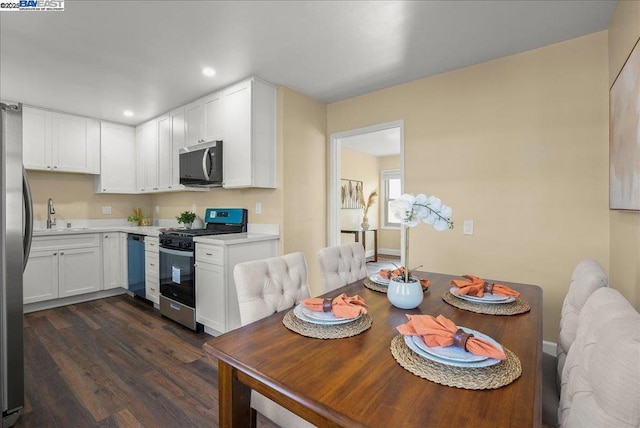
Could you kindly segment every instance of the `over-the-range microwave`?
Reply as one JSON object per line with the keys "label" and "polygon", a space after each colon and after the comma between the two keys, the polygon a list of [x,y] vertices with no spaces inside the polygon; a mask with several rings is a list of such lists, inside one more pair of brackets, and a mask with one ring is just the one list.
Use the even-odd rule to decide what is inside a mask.
{"label": "over-the-range microwave", "polygon": [[223,146],[222,141],[212,141],[186,147],[179,150],[180,180],[180,184],[188,186],[218,187],[222,186],[223,176]]}

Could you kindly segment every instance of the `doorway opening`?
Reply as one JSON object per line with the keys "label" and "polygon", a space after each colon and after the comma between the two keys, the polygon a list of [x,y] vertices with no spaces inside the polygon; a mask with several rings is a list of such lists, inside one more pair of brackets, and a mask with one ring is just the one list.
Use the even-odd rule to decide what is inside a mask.
{"label": "doorway opening", "polygon": [[[371,208],[368,215],[371,229],[375,229],[379,239],[381,254],[395,255],[394,248],[385,248],[385,234],[393,234],[394,225],[389,225],[385,220],[386,213],[385,202],[383,171],[392,170],[399,171],[401,189],[404,189],[404,122],[401,120],[330,134],[328,203],[327,241],[329,246],[341,245],[345,239],[349,239],[349,234],[342,234],[342,230],[361,230],[363,211],[361,204],[351,205],[345,204],[343,187],[350,185],[354,188],[359,185],[366,202],[373,189],[379,193],[375,203]],[[378,247],[373,249],[370,244],[366,246],[368,258],[374,252],[378,255]],[[373,236],[369,232],[366,239],[371,243],[375,242]],[[402,242],[397,243],[398,252]]]}

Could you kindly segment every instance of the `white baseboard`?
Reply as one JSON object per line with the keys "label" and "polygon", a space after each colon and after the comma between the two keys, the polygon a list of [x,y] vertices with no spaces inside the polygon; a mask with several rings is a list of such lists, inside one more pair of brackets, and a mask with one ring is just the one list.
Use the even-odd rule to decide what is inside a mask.
{"label": "white baseboard", "polygon": [[23,313],[28,313],[48,309],[80,303],[103,298],[110,297],[127,293],[129,292],[123,288],[113,288],[115,289],[106,290],[64,298],[54,299],[46,301],[27,304],[23,305]]}
{"label": "white baseboard", "polygon": [[365,257],[373,257],[375,254],[374,250],[367,250],[365,253]]}
{"label": "white baseboard", "polygon": [[380,248],[378,250],[378,254],[396,256],[400,257],[400,250],[396,249]]}
{"label": "white baseboard", "polygon": [[543,341],[543,352],[553,356],[556,356],[557,350],[557,344],[553,342]]}

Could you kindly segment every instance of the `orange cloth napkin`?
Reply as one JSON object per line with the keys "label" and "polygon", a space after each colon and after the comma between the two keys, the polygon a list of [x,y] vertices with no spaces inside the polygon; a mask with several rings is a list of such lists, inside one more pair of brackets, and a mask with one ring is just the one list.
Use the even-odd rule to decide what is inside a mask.
{"label": "orange cloth napkin", "polygon": [[460,280],[452,280],[451,284],[458,287],[457,294],[474,296],[477,297],[483,297],[485,292],[489,292],[487,288],[493,287],[490,294],[494,294],[506,297],[519,297],[520,293],[512,289],[505,285],[497,284],[488,284],[481,278],[471,275],[463,275],[470,281]]}
{"label": "orange cloth napkin", "polygon": [[[350,297],[344,293],[332,299],[330,310],[337,318],[355,318],[360,314],[366,314],[367,312],[366,306],[364,299],[358,295]],[[307,298],[300,303],[311,310],[315,311],[322,312],[323,308],[327,308],[324,303],[325,299],[321,298]]]}
{"label": "orange cloth napkin", "polygon": [[[379,274],[382,278],[389,279],[404,275],[405,269],[402,265],[400,268],[392,270],[388,269],[380,269]],[[421,284],[423,289],[428,289],[430,285],[430,279],[424,279],[420,278],[419,280]]]}
{"label": "orange cloth napkin", "polygon": [[[396,328],[403,335],[418,335],[422,337],[428,347],[432,347],[439,346],[444,347],[454,345],[454,338],[459,329],[453,322],[442,315],[435,317],[428,315],[407,315],[409,322]],[[506,359],[504,352],[486,341],[482,339],[470,336],[466,341],[464,349],[474,354],[502,360]]]}

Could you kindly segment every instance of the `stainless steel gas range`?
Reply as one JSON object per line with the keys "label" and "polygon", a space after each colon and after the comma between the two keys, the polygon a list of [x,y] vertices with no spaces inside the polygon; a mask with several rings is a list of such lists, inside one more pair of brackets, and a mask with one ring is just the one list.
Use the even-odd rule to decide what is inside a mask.
{"label": "stainless steel gas range", "polygon": [[196,322],[196,280],[194,263],[195,259],[195,246],[194,237],[235,233],[243,233],[247,231],[248,213],[246,209],[238,208],[208,208],[205,212],[205,229],[162,229],[159,238],[160,247],[159,252],[160,310],[163,315],[195,331],[201,330],[202,326]]}

